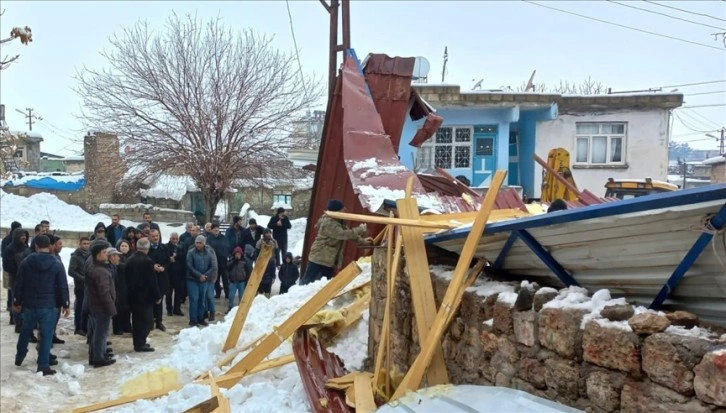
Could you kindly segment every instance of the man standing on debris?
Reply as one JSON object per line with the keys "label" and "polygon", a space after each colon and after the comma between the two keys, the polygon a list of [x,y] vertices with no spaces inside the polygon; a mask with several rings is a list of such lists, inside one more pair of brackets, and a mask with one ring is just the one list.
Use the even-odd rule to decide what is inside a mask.
{"label": "man standing on debris", "polygon": [[56,371],[50,368],[50,364],[57,364],[56,360],[51,361],[50,355],[53,333],[57,318],[56,308],[61,307],[63,316],[68,316],[70,312],[69,293],[65,271],[61,263],[50,254],[50,239],[44,235],[38,235],[35,240],[36,253],[31,254],[20,264],[15,282],[13,307],[16,312],[22,312],[24,323],[18,339],[15,366],[21,366],[28,351],[28,343],[36,325],[39,325],[40,339],[38,351],[38,365],[37,372],[42,372],[43,376],[56,374]]}
{"label": "man standing on debris", "polygon": [[155,351],[146,342],[149,333],[152,329],[154,321],[153,314],[153,306],[161,303],[161,295],[158,284],[154,261],[148,255],[152,243],[146,238],[140,238],[137,243],[137,251],[127,261],[126,269],[128,301],[132,316],[132,330],[134,351],[145,352]]}
{"label": "man standing on debris", "polygon": [[[306,271],[300,282],[302,286],[318,280],[324,277],[328,279],[333,277],[334,269],[340,269],[342,264],[344,244],[346,240],[353,240],[359,244],[372,244],[373,238],[363,238],[362,236],[367,230],[366,224],[362,224],[352,229],[347,227],[345,221],[331,218],[327,215],[323,214],[316,224],[317,235],[310,249]],[[327,206],[327,211],[342,212],[346,210],[341,200],[331,199]]]}

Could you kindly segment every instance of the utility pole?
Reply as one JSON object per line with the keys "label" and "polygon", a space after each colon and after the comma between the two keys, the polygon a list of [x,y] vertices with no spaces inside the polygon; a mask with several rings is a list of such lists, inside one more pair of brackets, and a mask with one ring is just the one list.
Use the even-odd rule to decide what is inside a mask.
{"label": "utility pole", "polygon": [[[324,0],[319,0],[325,9],[329,12],[330,18],[329,60],[329,97],[332,97],[335,90],[335,86],[338,68],[337,57],[339,52],[343,52],[351,47],[350,36],[350,7],[349,0],[330,0],[330,5]],[[339,18],[340,13],[342,20],[342,44],[338,44]]]}
{"label": "utility pole", "polygon": [[35,109],[31,108],[26,108],[27,114],[23,111],[19,109],[16,109],[17,112],[24,115],[27,120],[28,126],[29,131],[32,131],[32,126],[34,122],[34,120],[39,120],[37,121],[43,120],[43,118],[33,113]]}
{"label": "utility pole", "polygon": [[678,158],[678,162],[680,167],[681,167],[682,177],[682,182],[683,184],[681,189],[686,189],[687,179],[687,167],[686,158],[684,158],[681,162],[681,158]]}
{"label": "utility pole", "polygon": [[720,135],[720,155],[722,155],[726,154],[725,149],[726,129],[726,128],[721,128]]}

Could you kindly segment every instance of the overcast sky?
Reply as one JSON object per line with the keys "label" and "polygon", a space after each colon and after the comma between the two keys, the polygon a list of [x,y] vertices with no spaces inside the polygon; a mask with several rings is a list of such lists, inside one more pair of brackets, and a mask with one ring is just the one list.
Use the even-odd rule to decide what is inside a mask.
{"label": "overcast sky", "polygon": [[[429,83],[440,83],[444,46],[450,51],[445,83],[456,83],[468,91],[480,78],[484,89],[521,85],[536,68],[535,83],[555,84],[562,80],[581,81],[590,76],[616,91],[638,90],[664,86],[685,93],[685,108],[676,111],[673,136],[677,141],[689,141],[695,148],[716,149],[717,142],[703,134],[726,125],[726,46],[711,34],[726,30],[726,1],[667,1],[659,4],[686,10],[680,11],[648,1],[628,1],[626,7],[615,2],[538,2],[563,11],[550,10],[525,1],[399,1],[351,1],[351,42],[360,58],[371,52],[402,56],[425,56],[431,63]],[[3,48],[3,55],[21,53],[20,60],[0,75],[0,99],[6,106],[6,119],[12,130],[25,130],[24,117],[16,109],[34,108],[43,119],[32,128],[45,136],[42,151],[67,155],[83,149],[80,140],[85,133],[75,116],[79,113],[79,97],[73,92],[75,72],[83,65],[97,69],[107,64],[99,55],[111,34],[144,18],[161,30],[170,13],[196,13],[205,18],[221,15],[227,25],[250,28],[275,36],[275,46],[288,52],[294,49],[285,1],[173,2],[116,2],[16,1],[4,0],[0,33],[7,34],[13,26],[31,26],[34,40],[27,48],[16,42]],[[304,74],[327,78],[328,14],[317,0],[289,2]],[[666,38],[587,19],[582,15],[675,38]],[[695,86],[673,85],[712,82]]]}

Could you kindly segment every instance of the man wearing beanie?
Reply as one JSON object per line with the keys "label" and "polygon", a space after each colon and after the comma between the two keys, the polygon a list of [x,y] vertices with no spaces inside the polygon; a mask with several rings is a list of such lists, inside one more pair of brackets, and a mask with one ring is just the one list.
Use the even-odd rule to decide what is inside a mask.
{"label": "man wearing beanie", "polygon": [[273,239],[277,242],[278,246],[275,252],[275,261],[278,268],[282,263],[288,251],[288,230],[291,229],[291,223],[285,212],[285,208],[279,207],[276,212],[276,215],[271,218],[267,226],[272,232]]}
{"label": "man wearing beanie", "polygon": [[[362,236],[366,231],[366,224],[362,224],[352,229],[347,227],[345,221],[331,218],[327,215],[323,214],[316,224],[317,234],[310,251],[306,271],[299,284],[305,285],[324,277],[328,279],[333,277],[334,269],[342,266],[343,252],[343,247],[346,240],[353,240],[359,244],[372,244],[372,238],[363,238]],[[345,210],[343,203],[336,199],[331,199],[328,203],[327,210],[336,212]]]}
{"label": "man wearing beanie", "polygon": [[115,363],[114,359],[107,356],[107,341],[111,318],[117,314],[115,303],[116,298],[115,287],[111,270],[106,264],[108,257],[108,248],[98,244],[91,248],[91,255],[94,260],[86,278],[89,294],[88,298],[90,317],[93,321],[89,326],[88,336],[90,341],[89,350],[89,363],[94,367],[104,367]]}
{"label": "man wearing beanie", "polygon": [[132,332],[134,351],[139,352],[146,352],[155,351],[146,342],[149,333],[152,329],[154,324],[153,309],[154,305],[161,303],[161,296],[154,268],[155,263],[152,258],[147,255],[152,245],[148,238],[140,238],[137,242],[137,250],[128,260],[126,265],[127,297],[132,317]]}
{"label": "man wearing beanie", "polygon": [[50,355],[53,333],[57,317],[56,308],[61,306],[63,316],[69,316],[69,292],[65,272],[61,263],[50,254],[50,239],[44,235],[39,235],[35,240],[36,252],[31,254],[20,264],[15,282],[13,307],[15,311],[22,312],[24,322],[18,340],[15,361],[16,366],[21,366],[28,351],[28,342],[35,326],[39,325],[40,339],[38,351],[38,372],[42,372],[43,376],[56,374],[55,370],[50,368],[50,364],[57,364],[57,360],[51,360]]}

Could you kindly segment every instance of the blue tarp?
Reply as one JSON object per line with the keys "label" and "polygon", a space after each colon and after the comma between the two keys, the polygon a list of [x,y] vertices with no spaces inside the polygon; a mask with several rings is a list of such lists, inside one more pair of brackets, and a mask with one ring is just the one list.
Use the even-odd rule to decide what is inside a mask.
{"label": "blue tarp", "polygon": [[[25,186],[31,188],[46,190],[64,191],[71,192],[81,190],[85,185],[85,178],[82,178],[74,182],[60,182],[52,177],[43,177],[41,178],[29,180],[17,186]],[[5,186],[16,186],[12,182],[8,182]]]}

